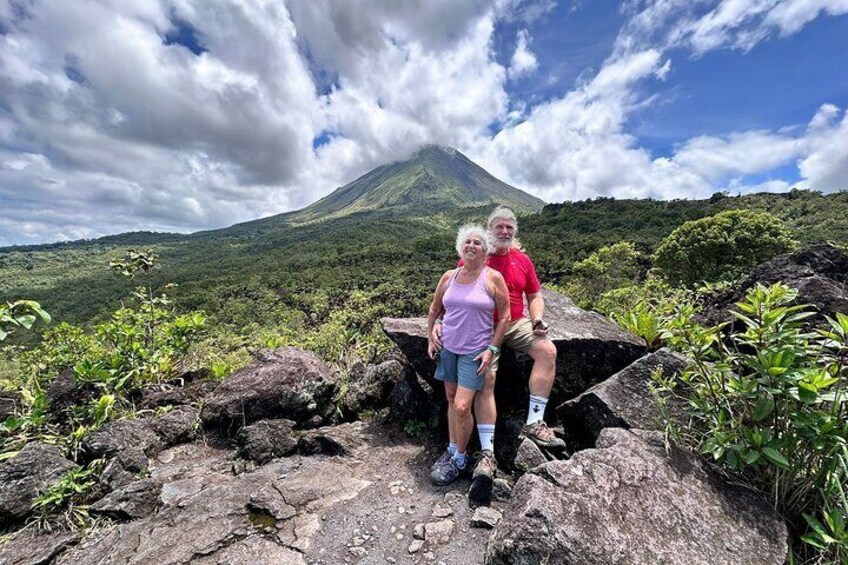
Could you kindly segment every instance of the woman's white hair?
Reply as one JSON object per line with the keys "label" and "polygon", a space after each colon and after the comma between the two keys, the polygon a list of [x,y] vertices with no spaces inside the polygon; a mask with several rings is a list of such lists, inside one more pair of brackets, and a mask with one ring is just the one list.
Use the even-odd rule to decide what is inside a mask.
{"label": "woman's white hair", "polygon": [[460,258],[462,257],[462,247],[467,239],[471,236],[475,235],[478,236],[481,241],[484,252],[488,253],[490,247],[490,243],[487,232],[483,227],[477,224],[465,224],[459,228],[456,243],[456,250]]}

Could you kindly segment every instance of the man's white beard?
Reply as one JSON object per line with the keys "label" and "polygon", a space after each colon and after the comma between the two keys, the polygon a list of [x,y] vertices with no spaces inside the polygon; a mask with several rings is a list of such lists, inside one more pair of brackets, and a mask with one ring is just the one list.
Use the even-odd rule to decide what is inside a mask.
{"label": "man's white beard", "polygon": [[502,239],[494,238],[494,247],[498,250],[502,251],[510,248],[515,238],[511,237],[507,239]]}

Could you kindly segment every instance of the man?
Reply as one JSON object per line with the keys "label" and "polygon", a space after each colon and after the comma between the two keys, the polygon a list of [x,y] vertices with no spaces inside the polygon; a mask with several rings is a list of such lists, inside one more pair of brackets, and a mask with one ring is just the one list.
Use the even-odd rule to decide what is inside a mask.
{"label": "man", "polygon": [[[563,449],[565,445],[544,422],[545,409],[555,379],[556,347],[547,335],[548,327],[543,318],[544,304],[540,285],[532,261],[521,251],[516,239],[518,228],[515,214],[509,209],[499,205],[488,218],[487,230],[494,249],[488,256],[486,265],[500,272],[504,277],[509,291],[510,309],[512,320],[502,344],[516,351],[528,354],[534,361],[529,381],[530,400],[527,419],[522,431],[523,435],[541,447]],[[483,455],[475,472],[475,477],[480,474],[492,475],[496,465],[493,454],[493,440],[496,409],[492,395],[479,395],[475,402],[475,412]],[[499,358],[499,351],[493,358],[485,386],[493,386]],[[441,327],[437,324],[433,330],[433,341],[441,348]],[[529,319],[524,316],[524,301],[525,295],[529,306]],[[487,397],[492,399],[489,406],[481,400]]]}

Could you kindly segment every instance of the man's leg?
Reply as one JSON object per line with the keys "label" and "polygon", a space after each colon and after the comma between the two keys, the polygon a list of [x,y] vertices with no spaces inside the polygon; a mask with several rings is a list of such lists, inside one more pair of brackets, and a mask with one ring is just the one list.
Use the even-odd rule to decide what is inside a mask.
{"label": "man's leg", "polygon": [[527,352],[534,361],[533,367],[529,379],[529,390],[531,397],[531,404],[529,408],[527,424],[543,420],[546,405],[555,380],[556,349],[552,341],[548,339],[539,339]]}
{"label": "man's leg", "polygon": [[494,395],[495,379],[495,372],[491,371],[486,374],[483,388],[476,396],[474,402],[474,413],[476,417],[478,431],[480,438],[481,449],[493,451],[494,431],[497,416],[497,412]]}

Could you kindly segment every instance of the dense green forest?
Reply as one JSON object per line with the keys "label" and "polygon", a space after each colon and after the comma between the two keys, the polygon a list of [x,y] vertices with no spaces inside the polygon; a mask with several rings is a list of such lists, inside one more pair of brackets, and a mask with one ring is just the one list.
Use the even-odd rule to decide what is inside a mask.
{"label": "dense green forest", "polygon": [[[454,264],[453,237],[459,223],[484,220],[488,207],[447,209],[429,214],[373,211],[295,227],[271,218],[222,230],[185,236],[146,234],[130,234],[98,240],[37,247],[0,249],[0,295],[7,300],[26,298],[37,300],[59,320],[77,323],[103,319],[128,292],[131,285],[110,273],[107,264],[133,246],[153,249],[160,257],[162,268],[152,274],[151,284],[178,283],[171,295],[180,309],[203,309],[217,325],[239,331],[249,325],[273,325],[299,311],[314,322],[322,322],[332,310],[344,304],[351,291],[361,291],[392,308],[394,315],[423,314],[431,288],[442,271]],[[598,199],[549,205],[540,213],[520,217],[520,239],[536,262],[540,277],[546,284],[567,285],[574,265],[602,247],[629,240],[642,255],[644,268],[651,266],[648,258],[671,231],[685,222],[731,209],[767,210],[783,221],[800,244],[824,241],[848,244],[848,192],[824,195],[806,190],[781,194],[760,194],[732,197],[719,194],[708,200],[680,200],[674,201]]]}

